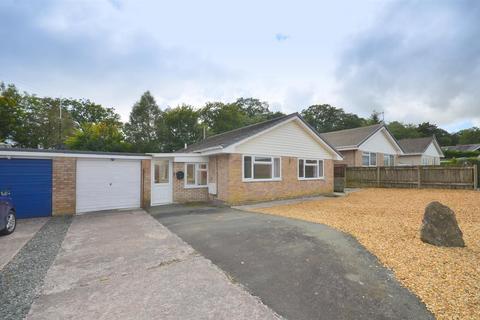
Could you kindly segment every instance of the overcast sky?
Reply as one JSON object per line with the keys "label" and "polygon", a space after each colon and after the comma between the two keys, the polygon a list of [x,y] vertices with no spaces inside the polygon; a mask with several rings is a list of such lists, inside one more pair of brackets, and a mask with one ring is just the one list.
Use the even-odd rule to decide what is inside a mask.
{"label": "overcast sky", "polygon": [[162,108],[184,103],[200,106],[209,101],[232,101],[239,97],[254,97],[267,101],[274,109],[288,113],[300,110],[312,104],[328,103],[367,117],[373,109],[385,112],[386,121],[398,120],[417,123],[423,121],[434,122],[450,131],[472,126],[480,126],[480,1],[473,0],[363,1],[278,1],[232,1],[78,0],[74,1],[40,0],[0,0],[0,80],[15,84],[23,90],[40,95],[86,98],[114,108],[127,120],[131,107],[144,91],[150,90]]}

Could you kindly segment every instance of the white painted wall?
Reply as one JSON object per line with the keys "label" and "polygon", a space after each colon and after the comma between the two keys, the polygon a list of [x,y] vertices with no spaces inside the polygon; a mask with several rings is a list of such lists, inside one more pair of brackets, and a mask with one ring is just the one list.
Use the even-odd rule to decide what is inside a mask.
{"label": "white painted wall", "polygon": [[424,155],[434,157],[440,157],[441,155],[438,151],[433,142],[432,141],[426,150],[425,149]]}
{"label": "white painted wall", "polygon": [[327,151],[326,147],[324,147],[308,132],[296,121],[290,121],[245,142],[235,147],[234,153],[281,156],[314,158],[325,159],[333,159],[333,155]]}
{"label": "white painted wall", "polygon": [[400,154],[400,150],[395,146],[395,144],[386,136],[390,134],[383,128],[377,132],[366,141],[362,144],[361,144],[359,148],[361,151],[370,152],[389,154],[395,155]]}

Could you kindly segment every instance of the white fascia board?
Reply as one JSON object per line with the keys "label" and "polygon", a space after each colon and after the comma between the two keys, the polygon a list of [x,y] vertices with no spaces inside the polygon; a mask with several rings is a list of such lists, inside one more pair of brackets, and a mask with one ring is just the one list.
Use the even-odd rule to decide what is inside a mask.
{"label": "white fascia board", "polygon": [[151,159],[151,157],[147,155],[145,156],[139,156],[117,155],[95,154],[69,153],[55,152],[45,152],[37,151],[39,152],[23,151],[5,151],[1,150],[0,153],[0,157],[5,158],[9,158],[13,157],[18,158],[53,158],[57,157],[74,158],[86,158],[109,159],[119,159],[138,160],[142,160]]}
{"label": "white fascia board", "polygon": [[208,162],[208,157],[198,153],[153,153],[151,154],[154,160],[156,159],[160,159],[164,158],[173,159],[174,162]]}

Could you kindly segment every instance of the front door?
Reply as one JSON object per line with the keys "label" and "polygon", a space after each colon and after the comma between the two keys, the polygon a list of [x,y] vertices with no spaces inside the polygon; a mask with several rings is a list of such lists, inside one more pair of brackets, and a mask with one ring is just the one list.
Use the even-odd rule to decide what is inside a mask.
{"label": "front door", "polygon": [[163,159],[159,160],[152,160],[152,177],[151,198],[151,202],[152,206],[155,205],[167,204],[172,203],[173,199],[172,198],[173,187],[172,186],[172,161],[167,159]]}

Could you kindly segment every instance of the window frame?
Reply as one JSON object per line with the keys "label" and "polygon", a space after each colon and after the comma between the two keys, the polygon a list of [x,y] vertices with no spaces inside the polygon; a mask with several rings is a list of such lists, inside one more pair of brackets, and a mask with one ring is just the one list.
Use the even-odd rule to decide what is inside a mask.
{"label": "window frame", "polygon": [[[377,157],[378,153],[374,152],[372,152],[362,151],[362,167],[377,167],[378,165],[377,161]],[[363,157],[366,155],[368,155],[369,161],[368,160],[369,164],[367,165],[366,166],[363,162]],[[376,159],[375,160],[375,164],[372,164],[372,158]],[[376,155],[374,156],[376,157],[372,157],[372,154]]]}
{"label": "window frame", "polygon": [[[279,156],[262,155],[256,154],[242,154],[242,164],[241,162],[242,169],[242,182],[263,182],[282,181],[282,158]],[[268,178],[256,179],[254,177],[254,167],[255,163],[262,164],[267,164],[267,163],[271,165],[271,174],[272,178]],[[246,179],[245,174],[245,157],[251,157],[251,164],[250,168],[251,172],[251,177]],[[279,159],[279,177],[275,177],[275,159]],[[271,160],[269,162],[261,161],[255,161],[255,157],[268,158]]]}
{"label": "window frame", "polygon": [[[298,158],[297,161],[297,179],[300,180],[325,180],[325,170],[324,172],[325,163],[324,159],[303,158]],[[310,177],[312,178],[305,177],[305,167],[308,166],[314,166],[318,169],[316,171],[317,177]],[[300,177],[300,161],[303,161],[303,177]],[[321,165],[322,171],[322,176],[319,175],[320,163],[319,164],[320,160],[322,163],[322,167]],[[316,161],[316,165],[308,164],[307,165],[307,161]]]}
{"label": "window frame", "polygon": [[[184,178],[184,189],[201,188],[208,188],[208,180],[209,176],[208,169],[208,162],[186,162],[184,168],[185,175]],[[187,174],[188,176],[188,165],[194,165],[194,176],[195,184],[189,184],[187,183],[188,179]],[[206,184],[204,185],[199,185],[197,180],[198,174],[198,173],[202,171],[205,171],[207,175],[206,180]],[[200,168],[200,165],[204,165],[207,167],[204,169]]]}
{"label": "window frame", "polygon": [[[384,161],[383,162],[384,166],[388,167],[395,166],[395,156],[392,154],[383,154]],[[388,164],[385,163],[385,160],[388,159]]]}

